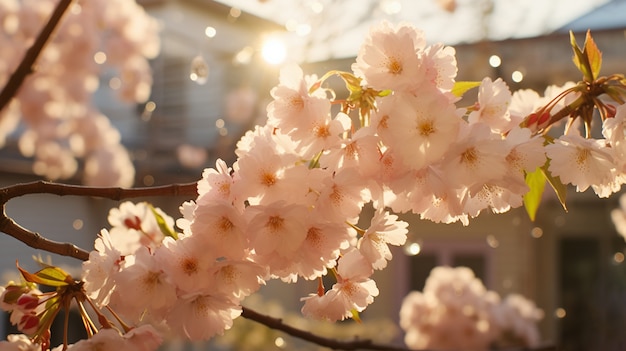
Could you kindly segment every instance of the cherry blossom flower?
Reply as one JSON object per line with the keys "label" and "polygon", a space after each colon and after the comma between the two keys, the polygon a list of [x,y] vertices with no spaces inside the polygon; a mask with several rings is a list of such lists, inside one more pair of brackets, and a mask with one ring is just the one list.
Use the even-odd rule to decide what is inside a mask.
{"label": "cherry blossom flower", "polygon": [[463,124],[457,141],[452,147],[450,151],[442,162],[442,169],[451,185],[456,183],[458,188],[463,187],[469,188],[470,194],[479,191],[487,181],[497,179],[501,179],[507,171],[506,166],[506,157],[510,149],[499,135],[492,133],[490,128],[486,124],[480,123],[476,123],[468,125]]}
{"label": "cherry blossom flower", "polygon": [[109,232],[113,245],[124,255],[132,254],[139,248],[143,246],[154,248],[160,246],[162,241],[165,236],[156,220],[155,213],[159,215],[170,229],[173,233],[174,219],[158,208],[156,208],[146,202],[135,203],[128,201],[124,201],[119,207],[113,208],[109,211],[108,220],[112,227]]}
{"label": "cherry blossom flower", "polygon": [[239,158],[236,164],[235,182],[231,188],[236,199],[244,199],[253,205],[262,203],[266,204],[280,200],[291,201],[295,202],[302,199],[308,190],[299,180],[304,179],[309,168],[304,164],[296,164],[301,159],[293,150],[294,144],[286,139],[270,134],[267,126],[261,133],[251,138],[250,149],[238,148]]}
{"label": "cherry blossom flower", "polygon": [[309,210],[304,205],[290,204],[280,201],[266,206],[262,205],[251,207],[248,211],[250,218],[247,230],[254,253],[254,262],[268,266],[271,274],[280,274],[280,277],[287,277],[293,273],[284,270],[292,265],[300,247],[307,235],[306,220]]}
{"label": "cherry blossom flower", "polygon": [[374,269],[384,269],[387,265],[387,261],[392,259],[392,254],[387,244],[398,246],[403,245],[406,240],[406,235],[408,232],[408,223],[398,220],[398,216],[390,214],[388,211],[377,210],[372,218],[370,226],[365,232],[359,241],[357,246],[362,255],[368,260]]}
{"label": "cherry blossom flower", "polygon": [[372,27],[357,55],[356,62],[351,67],[357,76],[363,77],[365,84],[379,90],[390,89],[396,91],[409,91],[420,85],[424,74],[419,54],[425,47],[426,42],[422,32],[407,24],[402,24],[395,27],[388,22],[383,22],[379,25]]}
{"label": "cherry blossom flower", "polygon": [[172,284],[169,278],[161,268],[158,261],[150,254],[147,248],[141,248],[133,255],[126,257],[123,265],[116,278],[117,290],[113,295],[111,299],[111,305],[115,306],[119,313],[138,322],[143,318],[158,321],[162,314],[177,301],[176,286]]}
{"label": "cherry blossom flower", "polygon": [[626,105],[619,105],[616,109],[615,116],[612,118],[608,118],[603,121],[603,127],[602,131],[603,135],[608,141],[615,153],[615,160],[618,164],[619,168],[622,172],[626,170]]}
{"label": "cherry blossom flower", "polygon": [[317,78],[315,76],[305,77],[301,68],[295,65],[290,65],[281,69],[279,80],[279,85],[271,90],[270,94],[275,99],[267,106],[268,118],[268,124],[281,129],[283,133],[294,136],[298,139],[304,136],[317,125],[327,119],[330,111],[330,102],[321,90],[310,96],[309,89]]}
{"label": "cherry blossom flower", "polygon": [[453,88],[458,70],[456,56],[455,58],[456,51],[453,47],[447,46],[439,43],[425,48],[423,57],[423,63],[426,67],[426,77],[438,88],[442,91],[449,91]]}
{"label": "cherry blossom flower", "polygon": [[[83,339],[69,346],[66,350],[77,351],[83,351],[108,350],[106,351],[124,350],[129,349],[130,345],[129,341],[121,336],[115,329],[102,329],[92,337],[88,339]],[[62,351],[63,344],[58,347],[53,349],[52,351]],[[153,348],[148,350],[154,350]]]}
{"label": "cherry blossom flower", "polygon": [[265,279],[268,275],[267,268],[249,260],[221,260],[210,269],[209,274],[213,275],[215,285],[215,291],[226,296],[232,295],[233,298],[242,299],[259,289],[262,284],[265,284]]}
{"label": "cherry blossom flower", "polygon": [[214,253],[220,257],[231,259],[240,259],[244,257],[249,250],[248,238],[246,234],[246,228],[247,224],[243,217],[242,213],[230,204],[220,201],[215,201],[211,204],[205,202],[201,205],[195,207],[189,229],[189,232],[197,239],[196,242],[206,248],[209,253]]}
{"label": "cherry blossom flower", "polygon": [[32,342],[26,335],[20,334],[11,334],[7,336],[7,340],[0,341],[0,350],[7,351],[41,351],[41,345]]}
{"label": "cherry blossom flower", "polygon": [[537,324],[544,316],[543,311],[536,307],[535,303],[518,294],[511,294],[506,297],[503,302],[495,308],[494,313],[499,327],[506,336],[501,338],[497,343],[503,347],[518,345],[523,345],[527,347],[537,347],[540,343],[540,334]]}
{"label": "cherry blossom flower", "polygon": [[306,236],[300,248],[298,249],[299,253],[294,259],[295,269],[298,275],[306,279],[311,280],[318,278],[327,273],[327,269],[335,266],[341,250],[347,250],[355,236],[354,232],[349,226],[344,223],[329,221],[317,216],[309,216],[307,219],[307,225]]}
{"label": "cherry blossom flower", "polygon": [[231,196],[231,187],[233,183],[233,179],[231,174],[232,170],[222,159],[216,160],[215,168],[207,168],[203,171],[202,178],[198,183],[197,187],[198,189],[198,201],[202,202],[203,201],[212,202],[216,200],[231,202],[234,200]]}
{"label": "cherry blossom flower", "polygon": [[[498,294],[485,288],[481,281],[477,279],[469,268],[463,267],[452,268],[448,267],[435,267],[427,279],[423,292],[414,291],[408,294],[403,301],[400,313],[400,326],[405,330],[405,342],[410,348],[421,349],[446,349],[487,350],[496,345],[504,347],[530,347],[536,344],[536,323],[541,317],[542,313],[519,296],[513,296],[502,302]],[[518,340],[514,343],[507,339],[514,333]]]}
{"label": "cherry blossom flower", "polygon": [[222,335],[225,330],[230,329],[234,318],[238,317],[242,312],[241,307],[231,299],[225,296],[198,292],[180,297],[178,301],[173,307],[166,318],[166,322],[174,332],[178,335],[184,336],[193,341],[198,340],[207,340],[216,335]]}
{"label": "cherry blossom flower", "polygon": [[379,110],[372,117],[372,123],[380,126],[382,122],[387,127],[378,129],[382,141],[397,154],[405,165],[414,169],[420,169],[441,159],[457,136],[461,119],[456,115],[456,108],[442,93],[435,89],[421,89],[419,97],[411,95],[395,95],[381,102]]}
{"label": "cherry blossom flower", "polygon": [[337,269],[337,283],[333,285],[332,289],[328,291],[322,296],[315,294],[310,295],[302,299],[305,303],[302,309],[302,313],[306,316],[318,319],[323,319],[331,321],[343,320],[353,316],[353,311],[361,312],[370,304],[372,303],[374,298],[379,292],[374,281],[369,278],[374,271],[371,266],[358,250],[354,249],[344,254],[340,260]]}
{"label": "cherry blossom flower", "polygon": [[320,158],[320,163],[321,167],[330,171],[334,172],[342,168],[356,167],[363,177],[371,177],[377,174],[380,155],[380,150],[378,146],[379,138],[375,136],[372,128],[359,128],[350,138],[342,140],[341,145],[328,150]]}
{"label": "cherry blossom flower", "polygon": [[108,230],[102,229],[98,237],[95,242],[95,251],[90,252],[88,261],[83,262],[82,267],[82,277],[85,282],[84,287],[87,294],[94,302],[100,306],[107,305],[116,285],[115,276],[119,270],[122,259],[121,253],[113,245]]}
{"label": "cherry blossom flower", "polygon": [[551,159],[549,170],[553,176],[559,176],[564,185],[569,183],[575,185],[578,192],[584,191],[591,186],[599,197],[606,197],[613,192],[619,190],[619,186],[615,183],[615,167],[612,149],[607,148],[604,140],[587,139],[577,134],[568,134],[560,137],[552,144],[546,146],[546,155]]}
{"label": "cherry blossom flower", "polygon": [[479,88],[478,95],[477,109],[469,114],[468,119],[469,123],[483,122],[490,126],[492,130],[497,133],[502,133],[507,131],[513,126],[508,107],[511,100],[511,94],[505,82],[500,78],[493,81],[488,76],[482,80]]}
{"label": "cherry blossom flower", "polygon": [[360,178],[356,169],[352,168],[346,168],[335,173],[333,177],[327,177],[318,185],[319,196],[315,205],[315,214],[329,220],[347,220],[351,221],[357,218],[363,205],[369,197],[365,185],[359,183],[355,181]]}
{"label": "cherry blossom flower", "polygon": [[142,325],[132,329],[122,336],[128,340],[128,344],[130,349],[138,351],[152,351],[157,350],[163,341],[163,339],[156,329],[150,325]]}
{"label": "cherry blossom flower", "polygon": [[207,273],[209,268],[212,264],[215,256],[214,254],[208,254],[207,249],[198,244],[198,240],[194,236],[190,236],[175,240],[170,237],[165,238],[162,246],[156,249],[154,255],[159,265],[175,285],[179,289],[186,292],[192,292],[210,285],[210,277]]}
{"label": "cherry blossom flower", "polygon": [[341,144],[341,139],[340,135],[349,130],[351,123],[350,117],[343,113],[338,113],[334,119],[329,119],[313,123],[312,127],[309,133],[304,135],[297,139],[300,141],[299,154],[305,159],[313,158],[318,153],[325,150],[329,150],[335,148]]}

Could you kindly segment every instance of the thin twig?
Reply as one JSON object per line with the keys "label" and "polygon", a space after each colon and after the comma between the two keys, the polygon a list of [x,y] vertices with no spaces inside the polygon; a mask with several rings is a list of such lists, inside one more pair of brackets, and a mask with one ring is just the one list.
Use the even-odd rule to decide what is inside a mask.
{"label": "thin twig", "polygon": [[322,337],[300,329],[295,328],[284,323],[280,319],[261,314],[245,307],[244,308],[241,316],[247,319],[253,320],[270,328],[282,331],[290,335],[316,344],[322,346],[337,350],[378,350],[401,351],[409,351],[409,348],[389,345],[380,345],[373,343],[370,339],[344,341]]}
{"label": "thin twig", "polygon": [[53,12],[49,20],[42,29],[32,45],[28,50],[18,66],[11,76],[3,89],[0,93],[0,111],[2,111],[15,96],[27,76],[35,70],[35,64],[41,52],[53,33],[64,14],[72,3],[72,0],[60,0]]}
{"label": "thin twig", "polygon": [[43,181],[18,184],[0,189],[0,231],[9,235],[31,247],[60,255],[72,257],[82,260],[88,260],[88,251],[82,249],[71,243],[63,243],[50,240],[39,234],[22,227],[6,214],[6,205],[11,199],[31,194],[49,194],[63,196],[99,197],[118,201],[131,198],[155,196],[197,196],[196,183],[180,184],[175,184],[164,186],[126,189],[117,187],[103,188],[61,184]]}

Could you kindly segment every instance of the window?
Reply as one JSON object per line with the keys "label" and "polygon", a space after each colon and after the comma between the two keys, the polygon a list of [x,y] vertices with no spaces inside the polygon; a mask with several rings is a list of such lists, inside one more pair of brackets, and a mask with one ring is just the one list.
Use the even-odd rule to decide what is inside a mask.
{"label": "window", "polygon": [[492,280],[492,274],[491,257],[489,246],[482,240],[477,241],[457,242],[446,242],[442,241],[432,242],[427,242],[423,244],[420,253],[409,258],[410,274],[410,290],[422,290],[426,280],[433,268],[437,266],[446,266],[457,267],[462,266],[470,268],[478,278],[480,278],[488,289]]}

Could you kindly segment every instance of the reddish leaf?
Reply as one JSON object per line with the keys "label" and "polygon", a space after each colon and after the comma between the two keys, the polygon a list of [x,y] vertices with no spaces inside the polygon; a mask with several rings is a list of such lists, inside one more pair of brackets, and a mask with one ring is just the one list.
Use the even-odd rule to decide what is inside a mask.
{"label": "reddish leaf", "polygon": [[591,36],[590,32],[588,29],[586,36],[583,52],[587,58],[593,80],[597,79],[601,69],[602,61],[602,53],[598,48],[595,42]]}
{"label": "reddish leaf", "polygon": [[37,272],[33,274],[21,268],[16,262],[17,267],[20,272],[26,281],[33,283],[55,287],[65,286],[74,280],[72,278],[68,273],[57,267],[52,267],[52,266],[44,268]]}

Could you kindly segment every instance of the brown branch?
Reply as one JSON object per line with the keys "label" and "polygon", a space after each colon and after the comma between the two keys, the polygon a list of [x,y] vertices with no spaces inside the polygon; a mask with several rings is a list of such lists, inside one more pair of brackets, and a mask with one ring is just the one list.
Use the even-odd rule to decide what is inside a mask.
{"label": "brown branch", "polygon": [[52,35],[58,24],[72,2],[72,0],[60,0],[53,12],[49,20],[42,29],[32,45],[28,50],[18,66],[11,76],[3,89],[0,93],[0,112],[4,109],[16,94],[27,76],[35,70],[34,66],[36,61],[44,47]]}
{"label": "brown branch", "polygon": [[42,181],[18,184],[0,189],[0,231],[9,235],[29,246],[38,249],[65,256],[73,257],[82,260],[88,260],[88,252],[70,243],[63,243],[50,240],[37,233],[33,232],[22,227],[6,214],[6,205],[11,199],[31,194],[49,194],[61,196],[76,196],[105,198],[117,201],[131,198],[155,196],[175,196],[180,195],[197,196],[196,183],[180,184],[175,184],[164,186],[126,189],[113,187],[109,188],[103,188],[61,184]]}
{"label": "brown branch", "polygon": [[409,351],[409,348],[387,345],[380,345],[373,343],[370,339],[344,341],[322,337],[300,329],[295,328],[284,323],[280,319],[261,314],[245,307],[244,308],[241,316],[247,319],[253,320],[270,328],[282,331],[290,335],[316,344],[322,346],[337,350],[378,350],[401,351]]}

